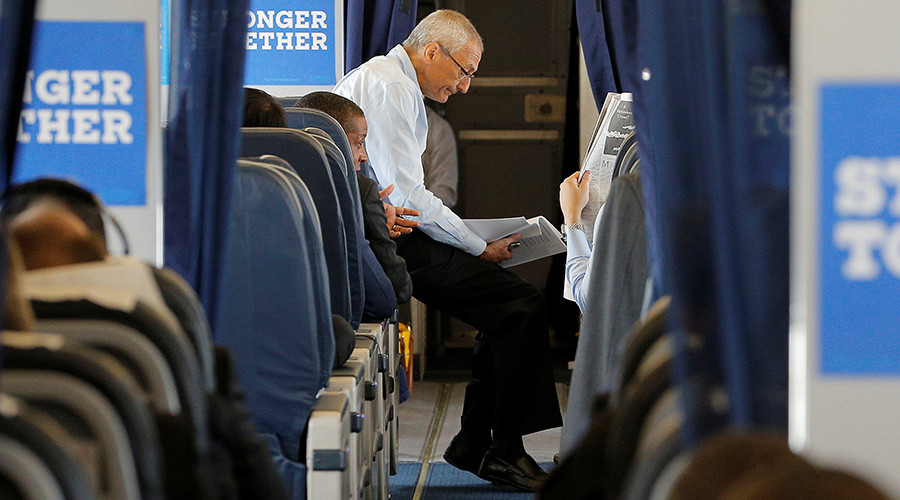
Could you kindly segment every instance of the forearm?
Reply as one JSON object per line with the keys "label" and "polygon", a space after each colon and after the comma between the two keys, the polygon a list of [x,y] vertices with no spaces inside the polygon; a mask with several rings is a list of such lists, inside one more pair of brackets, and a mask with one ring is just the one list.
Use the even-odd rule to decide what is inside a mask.
{"label": "forearm", "polygon": [[449,245],[476,256],[482,255],[487,243],[472,232],[459,217],[448,208],[432,193],[421,185],[416,187],[409,193],[404,193],[400,203],[404,206],[418,210],[420,215],[417,219],[420,223],[418,229],[437,241]]}
{"label": "forearm", "polygon": [[581,310],[584,311],[584,300],[587,290],[587,277],[590,271],[590,263],[591,249],[584,232],[580,230],[574,229],[567,234],[567,257],[565,270],[566,276],[566,281],[569,285],[571,294]]}

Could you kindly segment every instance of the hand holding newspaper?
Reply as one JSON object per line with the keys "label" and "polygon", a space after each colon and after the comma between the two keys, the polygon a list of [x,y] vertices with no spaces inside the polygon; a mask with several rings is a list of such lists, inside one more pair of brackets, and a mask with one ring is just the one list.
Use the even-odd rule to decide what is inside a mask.
{"label": "hand holding newspaper", "polygon": [[582,175],[587,170],[592,171],[590,186],[590,198],[581,215],[581,222],[585,225],[585,234],[593,234],[593,229],[600,207],[605,201],[610,189],[616,157],[623,141],[635,129],[632,111],[632,93],[609,93],[605,100],[588,149],[584,157],[580,171]]}
{"label": "hand holding newspaper", "polygon": [[504,268],[510,267],[566,251],[566,247],[561,235],[545,217],[539,216],[527,220],[523,217],[490,219],[464,219],[463,221],[470,230],[489,243],[503,238],[514,233],[521,233],[520,245],[513,252],[513,257],[500,264]]}

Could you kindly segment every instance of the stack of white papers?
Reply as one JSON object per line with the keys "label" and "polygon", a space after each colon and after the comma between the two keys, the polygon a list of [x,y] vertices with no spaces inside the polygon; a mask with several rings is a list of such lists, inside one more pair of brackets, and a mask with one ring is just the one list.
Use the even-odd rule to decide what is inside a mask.
{"label": "stack of white papers", "polygon": [[519,241],[522,245],[513,250],[513,257],[499,265],[503,267],[510,267],[560,253],[565,252],[566,246],[559,231],[543,216],[538,216],[526,220],[522,217],[491,219],[464,219],[463,222],[477,235],[489,243],[503,238],[514,233],[520,233],[522,237]]}

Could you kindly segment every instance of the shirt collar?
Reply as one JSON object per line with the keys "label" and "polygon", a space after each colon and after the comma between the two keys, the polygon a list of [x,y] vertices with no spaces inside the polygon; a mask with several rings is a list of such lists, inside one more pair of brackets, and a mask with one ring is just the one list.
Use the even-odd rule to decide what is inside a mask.
{"label": "shirt collar", "polygon": [[408,54],[402,45],[398,43],[387,55],[387,57],[395,59],[398,61],[402,72],[414,83],[420,94],[422,94],[419,84],[417,74],[410,58]]}

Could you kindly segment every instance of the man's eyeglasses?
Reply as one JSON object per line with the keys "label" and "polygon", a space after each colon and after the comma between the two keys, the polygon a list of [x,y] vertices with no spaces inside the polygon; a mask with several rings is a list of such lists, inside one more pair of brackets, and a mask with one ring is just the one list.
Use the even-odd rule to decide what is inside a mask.
{"label": "man's eyeglasses", "polygon": [[463,75],[459,80],[462,81],[467,78],[471,80],[477,75],[469,72],[457,61],[453,57],[443,46],[439,44],[439,46],[444,53],[459,67],[460,71],[462,71]]}

